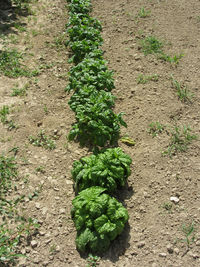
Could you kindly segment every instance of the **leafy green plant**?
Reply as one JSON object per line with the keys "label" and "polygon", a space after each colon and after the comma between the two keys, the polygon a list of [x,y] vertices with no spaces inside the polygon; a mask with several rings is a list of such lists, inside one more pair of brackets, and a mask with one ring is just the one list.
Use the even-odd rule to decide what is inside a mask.
{"label": "leafy green plant", "polygon": [[191,128],[188,126],[183,126],[182,128],[177,126],[174,126],[170,133],[171,135],[171,140],[169,145],[166,151],[163,152],[164,155],[169,155],[170,157],[178,152],[183,152],[187,150],[189,144],[191,144],[192,140],[196,140],[197,139],[197,135],[191,134]]}
{"label": "leafy green plant", "polygon": [[95,18],[92,17],[87,14],[79,13],[77,14],[76,12],[75,14],[71,13],[70,12],[70,16],[68,24],[66,25],[67,29],[68,27],[77,26],[83,26],[81,25],[92,27],[100,31],[102,30],[102,27],[100,21]]}
{"label": "leafy green plant", "polygon": [[8,49],[4,50],[0,50],[0,73],[4,74],[4,75],[12,78],[16,78],[22,76],[28,77],[32,77],[37,75],[39,74],[38,70],[34,70],[32,71],[30,70],[21,63],[21,61],[23,57],[22,53],[20,53],[15,49]]}
{"label": "leafy green plant", "polygon": [[20,89],[18,85],[14,86],[16,87],[11,88],[12,91],[11,96],[26,96],[27,94],[27,90],[29,86],[29,83],[27,83],[22,87]]}
{"label": "leafy green plant", "polygon": [[1,155],[0,156],[0,198],[1,198],[3,194],[7,192],[7,190],[11,188],[11,181],[17,177],[17,167],[15,162],[15,158],[13,157],[8,157]]}
{"label": "leafy green plant", "polygon": [[89,58],[85,58],[82,62],[71,68],[69,72],[69,84],[66,89],[66,91],[74,90],[78,90],[82,88],[83,88],[84,85],[90,86],[90,85],[94,86],[98,90],[106,90],[111,91],[115,86],[114,87],[113,71],[109,71],[106,65],[107,61],[100,59]]}
{"label": "leafy green plant", "polygon": [[79,24],[81,25],[73,25],[73,27],[68,28],[67,31],[68,34],[70,39],[70,42],[72,42],[86,40],[90,40],[95,42],[96,41],[100,43],[102,43],[103,39],[102,38],[99,30],[93,27],[87,26],[89,25],[85,25]]}
{"label": "leafy green plant", "polygon": [[185,237],[184,241],[183,239],[182,242],[186,242],[188,247],[190,247],[191,243],[193,243],[195,239],[195,235],[194,233],[195,231],[194,222],[190,223],[188,225],[184,224],[182,226],[182,231]]}
{"label": "leafy green plant", "polygon": [[17,128],[17,127],[13,121],[14,120],[10,120],[7,118],[7,114],[8,115],[10,114],[10,110],[8,106],[6,104],[5,107],[4,105],[0,111],[0,115],[1,121],[4,125],[7,125],[9,131],[10,130]]}
{"label": "leafy green plant", "polygon": [[145,10],[144,6],[143,8],[142,6],[138,13],[137,17],[144,18],[149,17],[151,13],[151,11],[149,10]]}
{"label": "leafy green plant", "polygon": [[47,148],[46,149],[52,150],[56,148],[56,146],[54,140],[53,140],[46,135],[44,130],[41,130],[39,134],[35,137],[31,136],[29,138],[29,142],[35,146]]}
{"label": "leafy green plant", "polygon": [[68,4],[69,3],[68,7],[70,12],[73,14],[79,13],[82,14],[88,14],[91,10],[92,9],[91,2],[90,0],[67,0]]}
{"label": "leafy green plant", "polygon": [[166,127],[159,122],[153,122],[149,124],[149,129],[147,130],[149,134],[150,134],[154,137],[158,135],[160,133],[162,133],[165,128]]}
{"label": "leafy green plant", "polygon": [[9,107],[6,105],[4,105],[0,111],[1,122],[4,124],[8,123],[6,122],[8,121],[7,116],[10,112],[9,111]]}
{"label": "leafy green plant", "polygon": [[77,64],[78,63],[82,61],[86,55],[87,55],[95,50],[99,48],[99,46],[103,43],[99,43],[99,42],[97,39],[96,41],[84,39],[80,41],[69,42],[68,44],[71,50],[74,54],[69,61],[69,63],[73,62]]}
{"label": "leafy green plant", "polygon": [[145,38],[140,42],[142,50],[145,55],[158,53],[162,53],[163,43],[155,37],[153,36],[149,36]]}
{"label": "leafy green plant", "polygon": [[183,102],[185,102],[190,101],[193,95],[187,88],[187,87],[182,84],[176,80],[173,76],[174,75],[171,75],[172,87],[175,88],[179,99]]}
{"label": "leafy green plant", "polygon": [[120,132],[120,125],[127,126],[122,117],[123,113],[115,114],[112,109],[108,108],[106,104],[102,102],[102,98],[101,94],[98,94],[96,99],[90,98],[90,102],[83,105],[78,105],[76,108],[76,121],[73,126],[68,136],[69,140],[78,139],[82,145],[89,143],[95,146],[104,146],[108,143],[113,144],[118,140]]}
{"label": "leafy green plant", "polygon": [[173,63],[176,65],[178,65],[178,64],[180,60],[184,55],[185,54],[180,53],[182,54],[172,56],[172,57],[168,55],[163,52],[159,55],[159,59],[161,59],[168,62]]}
{"label": "leafy green plant", "polygon": [[100,186],[106,188],[109,193],[115,192],[117,188],[124,186],[127,178],[131,174],[130,165],[132,161],[130,157],[126,154],[119,148],[110,148],[96,155],[92,155],[88,157],[84,157],[79,160],[74,162],[72,172],[72,176],[75,183],[75,191],[78,192],[92,186]]}
{"label": "leafy green plant", "polygon": [[26,219],[22,216],[19,216],[14,219],[17,221],[21,221],[21,223],[17,226],[15,230],[11,229],[8,227],[8,223],[1,224],[0,227],[0,263],[4,264],[15,263],[15,260],[20,257],[26,257],[26,256],[19,253],[17,253],[18,249],[18,247],[20,244],[22,238],[27,238],[34,234],[40,226],[35,219],[30,218]]}
{"label": "leafy green plant", "polygon": [[159,77],[158,76],[157,74],[148,75],[140,74],[139,74],[136,80],[138,84],[145,84],[149,81],[153,81],[157,82]]}
{"label": "leafy green plant", "polygon": [[91,187],[87,189],[80,192],[78,196],[72,201],[73,207],[71,211],[72,218],[75,224],[77,231],[76,243],[77,249],[81,252],[90,251],[93,253],[99,252],[103,252],[107,250],[111,242],[123,231],[125,224],[128,220],[129,216],[127,211],[122,204],[115,199],[104,193],[106,189],[99,187]]}
{"label": "leafy green plant", "polygon": [[8,229],[8,228],[5,224],[1,224],[3,225],[0,225],[0,263],[13,262],[17,259],[16,258],[23,256],[24,255],[16,253],[16,248],[19,243],[19,239],[20,239],[18,235],[16,236],[14,235],[12,231]]}
{"label": "leafy green plant", "polygon": [[89,254],[87,259],[87,263],[86,267],[96,267],[97,266],[100,259],[100,257],[92,255],[93,254]]}
{"label": "leafy green plant", "polygon": [[68,103],[71,109],[75,112],[79,106],[89,105],[93,105],[95,102],[97,98],[98,100],[98,104],[105,108],[110,108],[114,107],[114,103],[115,97],[109,92],[107,92],[103,90],[97,91],[95,87],[93,86],[83,86],[82,89],[80,89],[74,93],[71,97],[69,102]]}

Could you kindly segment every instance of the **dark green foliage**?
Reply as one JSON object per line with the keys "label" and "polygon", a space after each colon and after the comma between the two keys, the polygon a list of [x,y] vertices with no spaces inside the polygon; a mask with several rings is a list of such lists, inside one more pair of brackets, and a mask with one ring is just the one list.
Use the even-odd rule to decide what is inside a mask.
{"label": "dark green foliage", "polygon": [[91,10],[92,9],[91,2],[90,0],[67,0],[68,3],[70,3],[68,6],[70,12],[75,14],[76,13],[88,14]]}
{"label": "dark green foliage", "polygon": [[79,161],[75,161],[73,165],[72,176],[75,183],[75,187],[76,193],[92,186],[100,186],[106,188],[108,193],[112,193],[119,187],[124,186],[127,178],[131,174],[130,165],[132,161],[130,157],[126,154],[119,148],[111,148],[97,155],[92,155],[88,157],[81,158]]}
{"label": "dark green foliage", "polygon": [[94,86],[84,86],[83,88],[75,92],[71,97],[69,102],[67,103],[69,104],[71,109],[75,112],[80,105],[81,107],[87,104],[94,104],[97,98],[99,99],[99,105],[100,103],[106,108],[111,108],[114,106],[114,102],[115,98],[110,92],[107,92],[103,90],[97,91]]}
{"label": "dark green foliage", "polygon": [[95,49],[98,49],[101,44],[99,41],[95,41],[84,39],[84,40],[72,42],[69,42],[69,45],[71,49],[74,54],[71,59],[70,62],[78,63],[82,60],[83,60],[86,55],[91,52]]}
{"label": "dark green foliage", "polygon": [[100,92],[94,100],[90,98],[90,102],[83,105],[78,105],[76,108],[76,123],[73,125],[69,135],[69,141],[78,138],[82,146],[88,142],[94,146],[104,146],[108,143],[113,144],[116,142],[119,137],[120,131],[120,124],[126,127],[127,126],[122,117],[123,113],[115,114],[109,107],[108,109],[106,104],[102,102],[102,97]]}
{"label": "dark green foliage", "polygon": [[102,59],[93,58],[89,58],[87,57],[81,62],[77,65],[71,68],[71,69],[69,73],[69,82],[70,82],[66,89],[66,91],[75,90],[81,89],[85,85],[89,86],[92,85],[98,90],[106,90],[111,91],[115,86],[114,87],[113,71],[109,71],[106,65],[106,61]]}
{"label": "dark green foliage", "polygon": [[70,16],[69,22],[66,26],[67,28],[71,26],[71,27],[76,26],[80,26],[85,25],[83,26],[93,27],[94,29],[98,29],[100,32],[102,29],[102,27],[100,21],[96,19],[91,17],[87,14],[75,14],[71,13],[69,14]]}
{"label": "dark green foliage", "polygon": [[103,39],[102,38],[99,30],[87,25],[77,25],[79,26],[74,26],[69,28],[67,31],[68,34],[70,39],[70,43],[72,42],[85,40],[98,41],[100,43],[102,43]]}
{"label": "dark green foliage", "polygon": [[113,240],[123,231],[125,224],[128,220],[128,213],[121,203],[120,203],[115,199],[104,193],[105,189],[100,187],[91,187],[87,189],[80,192],[78,196],[72,201],[73,207],[71,213],[73,219],[77,230],[76,244],[77,248],[80,252],[88,251],[95,252],[102,252],[106,251],[109,247],[111,241]]}

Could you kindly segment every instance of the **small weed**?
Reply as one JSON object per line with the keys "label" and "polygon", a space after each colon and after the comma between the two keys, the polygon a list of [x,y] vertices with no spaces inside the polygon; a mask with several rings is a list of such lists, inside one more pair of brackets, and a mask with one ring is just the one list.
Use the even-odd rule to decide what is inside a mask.
{"label": "small weed", "polygon": [[21,63],[21,61],[23,57],[22,53],[20,53],[15,49],[7,49],[5,50],[1,50],[0,53],[0,73],[2,73],[6,76],[13,78],[16,78],[22,76],[28,77],[32,77],[38,75],[38,70],[35,70],[31,71]]}
{"label": "small weed", "polygon": [[23,32],[27,31],[25,27],[24,28],[23,24],[19,23],[14,23],[13,27],[17,29],[19,32]]}
{"label": "small weed", "polygon": [[184,241],[183,239],[182,242],[186,242],[188,247],[192,244],[190,243],[193,243],[195,239],[195,234],[194,236],[195,229],[193,221],[192,223],[188,224],[189,225],[183,224],[182,227],[182,231],[185,237]]}
{"label": "small weed", "polygon": [[11,88],[12,91],[11,96],[26,96],[27,94],[27,90],[29,86],[29,83],[27,83],[21,88],[19,88],[18,83],[15,87]]}
{"label": "small weed", "polygon": [[57,49],[61,49],[65,46],[66,42],[66,34],[64,33],[59,34],[57,37],[54,38],[53,47],[54,45]]}
{"label": "small weed", "polygon": [[43,173],[44,175],[45,171],[45,167],[44,166],[40,166],[35,169],[36,172]]}
{"label": "small weed", "polygon": [[175,55],[172,57],[164,53],[162,49],[163,47],[163,43],[157,39],[157,38],[153,36],[149,36],[140,41],[141,48],[144,55],[152,54],[156,54],[158,55],[158,59],[160,59],[168,62],[173,63],[177,66],[180,60],[184,55],[184,54]]}
{"label": "small weed", "polygon": [[1,121],[3,124],[6,124],[8,120],[7,117],[7,116],[10,112],[9,111],[9,107],[6,105],[4,105],[0,111],[0,115]]}
{"label": "small weed", "polygon": [[1,121],[3,124],[8,126],[8,130],[16,129],[18,128],[13,121],[8,119],[7,117],[8,113],[9,115],[10,113],[9,107],[5,105],[0,111],[0,115]]}
{"label": "small weed", "polygon": [[9,150],[9,152],[13,152],[15,157],[19,151],[19,147],[13,147],[13,148]]}
{"label": "small weed", "polygon": [[145,10],[143,6],[139,11],[137,17],[144,18],[149,17],[151,13],[151,11],[149,10]]}
{"label": "small weed", "polygon": [[173,75],[171,75],[172,87],[176,89],[177,94],[179,98],[182,102],[190,101],[193,96],[193,94],[188,90],[186,86],[185,86],[176,80],[174,79]]}
{"label": "small weed", "polygon": [[44,108],[43,108],[46,115],[50,112],[49,111],[46,104],[45,106],[44,104]]}
{"label": "small weed", "polygon": [[173,63],[176,65],[178,65],[178,64],[180,60],[184,55],[184,54],[175,55],[172,57],[162,52],[160,56],[158,58],[168,62]]}
{"label": "small weed", "polygon": [[88,258],[87,259],[87,263],[86,267],[97,267],[95,266],[99,265],[99,263],[100,257],[92,255],[93,254],[89,254]]}
{"label": "small weed", "polygon": [[149,129],[146,131],[154,137],[161,133],[162,133],[165,128],[165,126],[161,124],[161,123],[157,121],[158,122],[153,122],[150,124],[149,125]]}
{"label": "small weed", "polygon": [[45,135],[45,131],[43,129],[37,136],[37,137],[30,136],[29,138],[29,142],[35,146],[42,147],[44,147],[46,149],[52,150],[56,148],[55,142],[51,139]]}
{"label": "small weed", "polygon": [[0,156],[0,197],[2,197],[2,194],[6,193],[11,187],[11,181],[12,179],[17,177],[17,167],[15,162],[15,158],[13,157],[8,157],[1,155]]}
{"label": "small weed", "polygon": [[162,53],[162,51],[163,43],[157,39],[157,38],[153,36],[150,36],[145,38],[139,43],[141,43],[141,47],[144,54],[145,55],[158,53]]}
{"label": "small weed", "polygon": [[165,202],[162,206],[164,209],[170,213],[171,213],[172,207],[172,203],[168,202]]}
{"label": "small weed", "polygon": [[149,75],[139,74],[136,80],[138,84],[145,84],[149,81],[156,81],[157,83],[158,79],[158,75],[157,74]]}
{"label": "small weed", "polygon": [[163,152],[163,155],[169,155],[170,157],[178,152],[185,152],[187,149],[189,144],[191,144],[192,140],[196,140],[197,139],[197,135],[192,135],[191,132],[191,128],[187,126],[184,126],[181,128],[177,126],[173,126],[175,127],[171,130],[171,141],[166,151]]}
{"label": "small weed", "polygon": [[54,254],[56,253],[56,245],[54,244],[53,243],[50,247],[49,252],[52,256]]}
{"label": "small weed", "polygon": [[39,35],[41,33],[38,31],[33,29],[31,32],[32,36],[34,37]]}

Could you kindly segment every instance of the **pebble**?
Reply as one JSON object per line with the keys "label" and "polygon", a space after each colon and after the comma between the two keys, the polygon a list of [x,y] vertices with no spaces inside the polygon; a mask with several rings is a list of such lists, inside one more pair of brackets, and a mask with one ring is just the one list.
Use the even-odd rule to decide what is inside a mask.
{"label": "pebble", "polygon": [[179,249],[178,248],[174,248],[174,252],[178,255],[179,253]]}
{"label": "pebble", "polygon": [[169,245],[168,243],[167,248],[168,253],[172,254],[174,250],[173,251],[173,247],[170,243]]}
{"label": "pebble", "polygon": [[33,248],[37,247],[38,243],[36,240],[32,240],[31,243],[30,243],[32,248]]}
{"label": "pebble", "polygon": [[39,231],[39,235],[42,236],[46,235],[45,234],[45,231]]}
{"label": "pebble", "polygon": [[53,239],[49,239],[45,241],[45,244],[47,244],[51,242],[52,240]]}
{"label": "pebble", "polygon": [[40,209],[41,205],[40,207],[40,203],[36,202],[35,205],[36,208],[39,209]]}
{"label": "pebble", "polygon": [[137,245],[138,248],[141,248],[145,246],[145,241],[140,241]]}
{"label": "pebble", "polygon": [[197,246],[200,246],[200,241],[199,239],[196,243]]}
{"label": "pebble", "polygon": [[163,258],[167,256],[167,254],[165,253],[159,253],[159,257],[163,257]]}
{"label": "pebble", "polygon": [[72,185],[73,183],[73,181],[71,180],[66,180],[66,184],[68,185]]}
{"label": "pebble", "polygon": [[177,197],[170,197],[170,201],[176,203],[180,202],[179,201],[179,198]]}
{"label": "pebble", "polygon": [[65,209],[60,209],[59,213],[61,214],[65,214]]}
{"label": "pebble", "polygon": [[33,262],[37,264],[40,262],[40,258],[34,257]]}

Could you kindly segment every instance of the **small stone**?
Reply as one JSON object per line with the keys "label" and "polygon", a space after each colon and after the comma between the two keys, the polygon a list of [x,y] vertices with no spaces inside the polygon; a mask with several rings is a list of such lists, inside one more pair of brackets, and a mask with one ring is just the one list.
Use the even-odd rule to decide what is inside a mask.
{"label": "small stone", "polygon": [[164,258],[168,255],[165,253],[159,253],[159,257],[162,257]]}
{"label": "small stone", "polygon": [[170,197],[170,201],[175,202],[173,203],[178,203],[179,202],[179,198],[177,197]]}
{"label": "small stone", "polygon": [[73,183],[73,181],[71,180],[66,180],[66,184],[68,185],[72,185]]}
{"label": "small stone", "polygon": [[33,262],[37,264],[40,262],[40,258],[34,257]]}
{"label": "small stone", "polygon": [[59,213],[61,214],[65,214],[65,209],[60,209]]}
{"label": "small stone", "polygon": [[200,241],[199,239],[196,243],[197,246],[200,246]]}
{"label": "small stone", "polygon": [[54,187],[55,192],[56,191],[59,191],[59,188]]}
{"label": "small stone", "polygon": [[173,251],[173,247],[170,243],[169,245],[168,243],[167,248],[168,253],[172,254],[174,250]]}
{"label": "small stone", "polygon": [[179,253],[179,249],[178,248],[174,248],[174,252],[178,255]]}
{"label": "small stone", "polygon": [[145,241],[142,241],[138,243],[137,246],[139,248],[141,248],[145,246]]}
{"label": "small stone", "polygon": [[40,209],[41,205],[40,207],[40,203],[36,202],[35,205],[36,208],[39,209]]}
{"label": "small stone", "polygon": [[45,234],[45,232],[43,231],[39,231],[39,235],[42,236],[46,235]]}
{"label": "small stone", "polygon": [[56,248],[56,252],[60,252],[61,248],[60,250],[60,246],[57,246]]}
{"label": "small stone", "polygon": [[139,55],[137,54],[135,54],[134,57],[135,60],[140,60],[141,59]]}
{"label": "small stone", "polygon": [[36,240],[32,240],[31,243],[30,243],[32,248],[33,248],[37,247],[38,243]]}
{"label": "small stone", "polygon": [[42,214],[45,215],[47,213],[48,209],[49,208],[43,207],[42,210]]}
{"label": "small stone", "polygon": [[45,266],[49,265],[49,261],[44,261],[43,264],[43,266]]}
{"label": "small stone", "polygon": [[53,239],[49,239],[45,241],[45,244],[49,244],[52,240]]}

